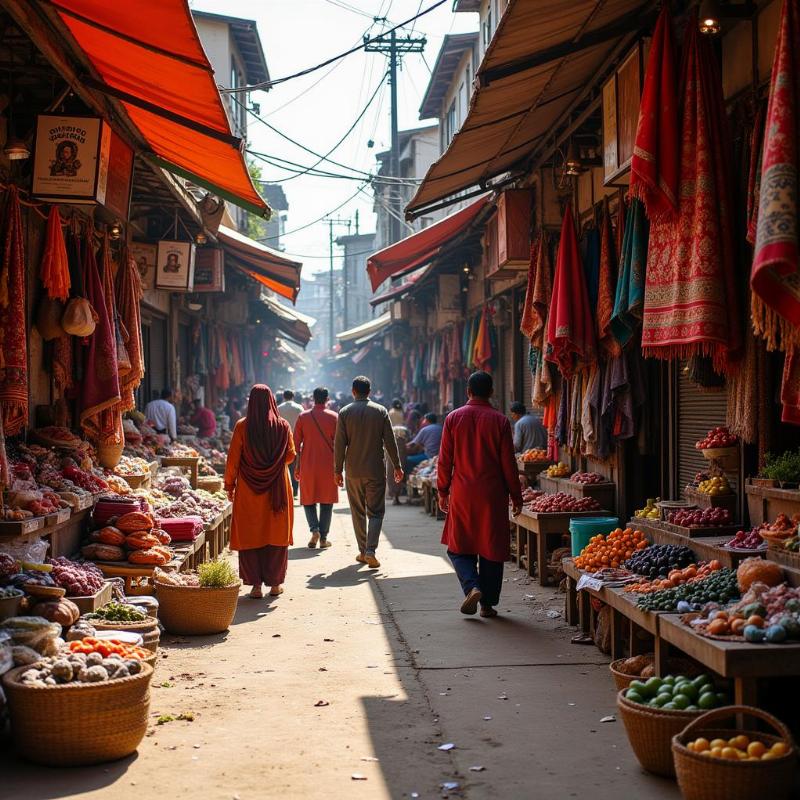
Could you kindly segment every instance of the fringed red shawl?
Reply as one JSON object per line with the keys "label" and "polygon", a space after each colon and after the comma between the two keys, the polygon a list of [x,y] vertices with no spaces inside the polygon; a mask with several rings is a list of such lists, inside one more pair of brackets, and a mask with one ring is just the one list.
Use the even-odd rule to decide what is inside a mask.
{"label": "fringed red shawl", "polygon": [[612,356],[618,354],[621,349],[611,330],[611,320],[614,311],[617,274],[617,260],[610,212],[607,197],[603,202],[600,232],[600,254],[597,309],[596,313],[598,346],[600,350]]}
{"label": "fringed red shawl", "polygon": [[645,293],[642,349],[645,356],[670,359],[703,355],[711,357],[716,372],[727,373],[733,369],[735,355],[740,345],[736,296],[734,285],[734,250],[732,234],[731,204],[733,200],[727,169],[729,144],[720,78],[711,43],[698,32],[696,16],[689,19],[682,75],[683,111],[681,133],[680,203],[677,220],[660,220],[651,225]]}
{"label": "fringed red shawl", "polygon": [[71,284],[66,246],[62,229],[58,206],[53,203],[48,216],[46,238],[44,250],[40,267],[40,277],[50,299],[68,300]]}

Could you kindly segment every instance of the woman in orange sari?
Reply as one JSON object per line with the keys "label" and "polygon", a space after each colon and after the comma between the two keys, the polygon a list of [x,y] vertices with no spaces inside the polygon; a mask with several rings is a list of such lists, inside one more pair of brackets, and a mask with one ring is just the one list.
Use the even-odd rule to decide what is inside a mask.
{"label": "woman in orange sari", "polygon": [[251,598],[263,598],[261,585],[269,586],[271,597],[282,593],[288,562],[288,546],[293,543],[293,507],[288,465],[294,461],[296,453],[290,426],[279,414],[273,393],[266,385],[258,384],[251,389],[246,416],[235,425],[228,456],[224,480],[226,492],[233,505],[231,549],[239,551],[239,572],[244,583],[252,585]]}

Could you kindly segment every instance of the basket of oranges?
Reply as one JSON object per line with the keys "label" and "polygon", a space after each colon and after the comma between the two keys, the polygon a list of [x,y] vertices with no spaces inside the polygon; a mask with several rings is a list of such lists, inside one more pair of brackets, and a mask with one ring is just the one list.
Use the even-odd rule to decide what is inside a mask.
{"label": "basket of oranges", "polygon": [[618,568],[637,551],[650,546],[644,534],[640,531],[629,528],[623,529],[617,528],[606,535],[598,534],[592,537],[574,561],[576,567],[591,573],[595,572],[606,567]]}
{"label": "basket of oranges", "polygon": [[[678,783],[684,800],[755,800],[762,797],[768,791],[770,800],[787,800],[791,797],[797,754],[791,735],[785,725],[773,716],[757,708],[746,706],[728,706],[707,712],[691,722],[672,739],[672,750]],[[763,721],[779,735],[711,727],[712,723],[731,718],[738,713]]]}

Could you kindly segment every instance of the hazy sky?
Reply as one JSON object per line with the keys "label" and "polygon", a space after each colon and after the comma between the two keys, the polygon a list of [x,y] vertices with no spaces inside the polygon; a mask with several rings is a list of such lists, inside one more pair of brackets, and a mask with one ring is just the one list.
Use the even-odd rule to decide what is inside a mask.
{"label": "hazy sky", "polygon": [[[193,0],[193,9],[256,19],[272,80],[316,64],[359,43],[368,29],[376,35],[382,26],[373,23],[373,16],[387,16],[395,25],[433,4],[432,0],[233,0]],[[251,99],[261,104],[261,114],[278,130],[322,155],[338,141],[362,111],[388,68],[387,56],[360,51],[313,74],[285,82],[266,93],[254,92]],[[333,216],[351,219],[358,208],[361,232],[373,231],[375,224],[370,187],[357,194],[361,181],[302,176],[281,183],[290,204],[282,247],[304,262],[304,273],[328,269],[328,223],[319,222],[293,234],[293,230],[308,225],[355,195]],[[400,129],[420,126],[419,107],[444,34],[478,29],[477,14],[452,12],[450,0],[417,22],[413,35],[424,35],[428,41],[424,55],[409,55],[404,59],[398,82]],[[330,157],[343,164],[370,172],[375,171],[375,153],[390,147],[389,88],[386,82],[356,128]],[[318,160],[249,117],[249,148],[309,167]],[[293,174],[262,163],[264,179],[285,179]],[[324,161],[318,168],[334,172],[353,174]],[[347,233],[344,227],[336,226],[335,235]],[[374,149],[366,147],[369,139],[375,140]]]}

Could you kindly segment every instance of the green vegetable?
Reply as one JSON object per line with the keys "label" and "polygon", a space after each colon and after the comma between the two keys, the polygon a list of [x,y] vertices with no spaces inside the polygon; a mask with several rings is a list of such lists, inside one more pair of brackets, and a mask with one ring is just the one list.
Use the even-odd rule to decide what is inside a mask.
{"label": "green vegetable", "polygon": [[146,619],[147,615],[136,607],[130,605],[112,601],[94,612],[85,615],[85,619],[99,619],[114,622],[140,622]]}
{"label": "green vegetable", "polygon": [[229,562],[226,560],[216,559],[210,562],[202,564],[198,568],[198,573],[201,587],[210,588],[221,588],[230,586],[239,582],[239,578]]}
{"label": "green vegetable", "polygon": [[673,588],[663,590],[640,596],[637,602],[638,607],[645,611],[656,612],[671,612],[676,610],[678,602],[685,601],[695,604],[704,604],[711,601],[728,600],[739,595],[735,571],[728,569],[722,569],[716,571],[701,581],[683,584]]}

